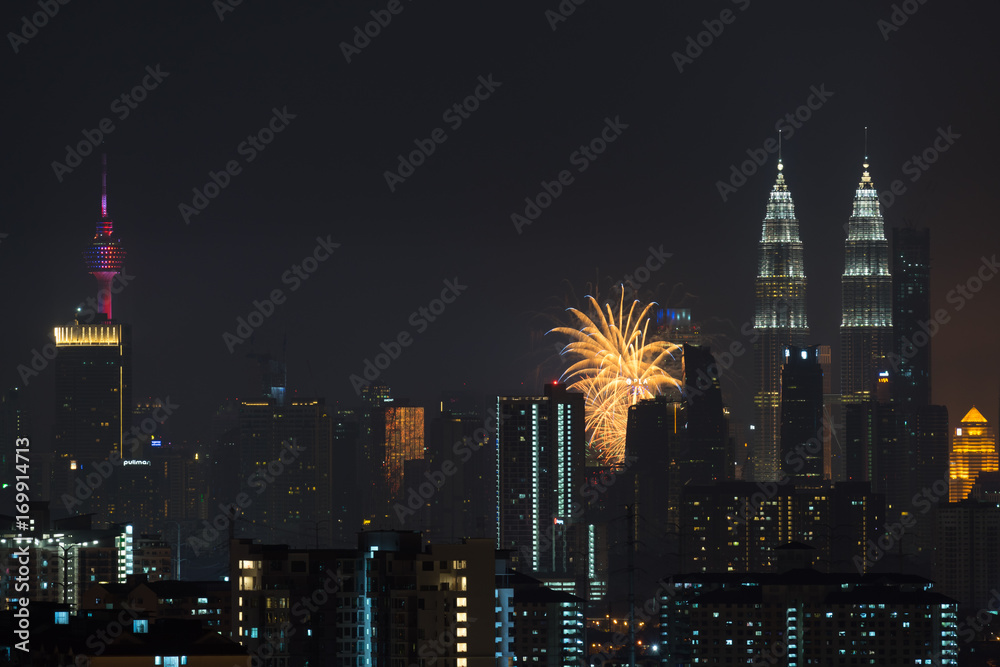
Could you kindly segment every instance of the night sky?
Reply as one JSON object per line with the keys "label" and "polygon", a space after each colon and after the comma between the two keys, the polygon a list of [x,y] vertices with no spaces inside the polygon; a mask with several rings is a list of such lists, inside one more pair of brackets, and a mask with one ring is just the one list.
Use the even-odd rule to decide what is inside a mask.
{"label": "night sky", "polygon": [[[776,134],[776,123],[820,89],[832,93],[784,143],[784,163],[804,242],[812,343],[838,345],[845,228],[862,168],[866,124],[872,177],[881,192],[898,178],[907,188],[885,211],[887,227],[909,224],[932,229],[932,310],[946,308],[952,318],[933,339],[934,401],[948,405],[953,426],[974,402],[995,423],[998,401],[1000,279],[992,280],[957,312],[947,293],[976,273],[983,257],[999,253],[996,6],[966,1],[909,0],[907,21],[890,32],[893,5],[886,2],[584,2],[556,23],[559,1],[470,3],[372,0],[314,3],[244,1],[219,16],[223,2],[77,2],[66,3],[33,37],[0,55],[6,83],[0,278],[7,287],[0,385],[23,385],[17,370],[96,288],[80,257],[100,216],[100,150],[108,151],[110,216],[126,251],[129,283],[115,301],[115,316],[134,325],[134,397],[168,397],[180,405],[170,431],[175,438],[207,441],[212,412],[224,400],[257,394],[257,365],[246,354],[286,350],[289,390],[348,406],[359,403],[349,378],[403,331],[413,340],[380,376],[400,396],[433,409],[442,389],[470,388],[488,395],[535,392],[562,370],[552,363],[547,316],[583,298],[596,278],[603,290],[647,261],[651,246],[673,254],[646,285],[664,305],[687,307],[715,341],[744,340],[739,329],[752,315],[758,241],[776,155],[724,202],[716,184]],[[53,401],[51,364],[27,385],[36,439],[48,440]],[[231,353],[222,336],[278,288],[287,300]],[[722,380],[739,418],[750,419],[752,355],[746,353]],[[574,179],[520,235],[511,218],[565,169]],[[107,117],[114,128],[100,147],[59,180],[52,166]],[[231,160],[241,170],[188,224],[179,209]],[[384,174],[440,128],[446,139],[392,192]],[[318,236],[341,245],[296,289],[281,277],[315,250]],[[447,279],[468,287],[422,330],[410,316],[439,296]],[[340,42],[351,43],[375,10],[392,20],[347,62]],[[572,156],[606,127],[618,118],[620,136],[592,161]],[[941,130],[959,135],[925,172],[904,164],[933,145]],[[40,11],[35,1],[4,2],[3,32],[23,30],[22,17]],[[721,33],[679,72],[676,58],[707,23]],[[270,123],[276,110],[295,117],[260,151],[242,144]],[[460,125],[446,111],[475,93],[481,77],[494,89]],[[147,67],[166,74],[133,110],[120,100],[147,77]]]}

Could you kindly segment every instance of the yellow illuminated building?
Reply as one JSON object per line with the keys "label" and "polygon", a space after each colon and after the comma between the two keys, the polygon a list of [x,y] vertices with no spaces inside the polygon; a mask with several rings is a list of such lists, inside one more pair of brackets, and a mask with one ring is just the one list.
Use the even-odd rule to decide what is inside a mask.
{"label": "yellow illuminated building", "polygon": [[997,452],[994,431],[988,424],[986,419],[974,406],[961,421],[961,425],[956,429],[953,439],[950,460],[950,479],[949,502],[959,502],[967,498],[980,473],[985,472],[995,472],[1000,470],[1000,457]]}
{"label": "yellow illuminated building", "polygon": [[404,476],[404,462],[410,460],[423,459],[425,447],[424,438],[424,407],[385,407],[385,464],[383,472],[389,497],[394,498],[401,492]]}

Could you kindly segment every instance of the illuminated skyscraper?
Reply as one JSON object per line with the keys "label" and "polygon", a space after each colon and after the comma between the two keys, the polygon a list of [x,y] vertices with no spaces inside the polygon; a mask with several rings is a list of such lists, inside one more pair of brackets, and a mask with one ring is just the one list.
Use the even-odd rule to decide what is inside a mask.
{"label": "illuminated skyscraper", "polygon": [[987,420],[974,406],[963,418],[953,437],[950,462],[949,502],[959,502],[967,498],[980,473],[985,472],[995,472],[1000,470],[1000,458],[997,453],[995,436],[993,428],[989,426]]}
{"label": "illuminated skyscraper", "polygon": [[[391,508],[397,502],[405,502],[406,490],[412,480],[405,480],[404,471],[406,461],[423,460],[425,457],[425,423],[424,408],[389,404],[384,407],[384,420],[381,428],[377,434],[382,444],[382,460],[377,472],[376,499],[382,511],[375,518],[380,519],[382,526],[398,526],[398,518]],[[424,479],[415,483],[418,487]]]}
{"label": "illuminated skyscraper", "polygon": [[776,480],[780,468],[780,443],[779,438],[781,375],[784,349],[789,346],[804,346],[808,330],[805,302],[806,296],[806,279],[803,262],[803,250],[792,198],[784,179],[782,162],[779,158],[777,180],[771,192],[763,224],[758,256],[758,272],[755,284],[755,335],[754,348],[757,392],[755,396],[757,441],[753,459],[754,478],[761,481]]}
{"label": "illuminated skyscraper", "polygon": [[870,399],[878,372],[892,349],[892,278],[889,271],[889,249],[879,208],[878,193],[867,170],[869,165],[866,160],[861,181],[856,192],[852,214],[848,222],[845,256],[845,269],[842,279],[841,369],[841,392],[846,402],[856,402]]}
{"label": "illuminated skyscraper", "polygon": [[[88,317],[78,313],[75,324],[55,328],[54,336],[58,355],[54,360],[55,378],[54,450],[57,459],[53,472],[55,489],[75,494],[79,483],[113,452],[124,457],[124,435],[131,424],[131,330],[129,326],[112,320],[111,283],[123,267],[125,252],[113,235],[113,223],[108,216],[105,169],[102,173],[101,219],[91,245],[83,254],[87,268],[98,280],[98,312]],[[109,485],[102,485],[91,497],[73,508],[78,512],[113,513],[115,502]],[[112,517],[105,515],[97,518],[104,521]]]}
{"label": "illuminated skyscraper", "polygon": [[[512,550],[515,568],[527,572],[550,574],[558,576],[575,574],[572,559],[579,526],[572,525],[583,520],[581,513],[574,517],[574,510],[582,509],[580,489],[584,480],[585,450],[584,419],[584,395],[567,391],[564,384],[545,385],[544,396],[498,397],[498,474],[497,503],[499,548]],[[581,566],[585,559],[579,557],[574,563]]]}
{"label": "illuminated skyscraper", "polygon": [[842,277],[841,390],[847,433],[848,455],[855,465],[848,464],[848,477],[860,481],[871,481],[876,474],[876,428],[873,404],[874,389],[879,372],[886,370],[892,348],[892,278],[889,271],[889,250],[879,206],[878,194],[868,171],[869,165],[866,157],[861,181],[856,191],[852,214],[848,221],[845,251],[845,269]]}

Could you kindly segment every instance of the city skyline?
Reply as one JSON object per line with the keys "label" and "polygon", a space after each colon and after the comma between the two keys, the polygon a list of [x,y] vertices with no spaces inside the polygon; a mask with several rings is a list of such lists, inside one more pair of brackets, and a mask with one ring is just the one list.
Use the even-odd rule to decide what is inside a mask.
{"label": "city skyline", "polygon": [[564,667],[672,667],[709,662],[825,663],[832,659],[955,665],[968,658],[1000,657],[1000,630],[982,621],[1000,599],[1000,346],[1000,242],[995,73],[1000,69],[999,6],[903,0],[812,5],[720,0],[716,5],[563,1],[485,5],[358,0],[331,4],[185,0],[168,5],[25,0],[0,10],[9,50],[0,60],[12,99],[3,166],[5,222],[0,222],[0,274],[9,294],[0,361],[0,496],[1,624],[23,641],[0,643],[0,659],[23,664],[105,655],[165,664],[389,665],[444,660],[459,667],[536,664]]}
{"label": "city skyline", "polygon": [[[694,8],[664,9],[659,31],[632,23],[623,8],[582,8],[554,30],[541,13],[509,7],[494,18],[543,54],[569,49],[579,56],[571,69],[521,67],[500,40],[453,30],[461,19],[446,7],[399,15],[415,25],[477,55],[442,78],[418,83],[395,70],[376,93],[364,83],[397,50],[415,46],[416,33],[387,30],[348,63],[335,48],[322,61],[345,87],[329,94],[311,85],[313,69],[282,79],[286,60],[303,53],[319,25],[343,26],[345,40],[368,8],[245,10],[225,15],[190,7],[206,47],[222,42],[235,49],[215,69],[254,62],[255,44],[238,46],[230,34],[266,25],[291,51],[270,63],[252,104],[232,106],[230,86],[212,96],[219,113],[187,96],[211,81],[211,71],[195,72],[169,39],[181,26],[171,18],[127,59],[115,58],[122,45],[112,40],[55,76],[45,58],[76,43],[67,27],[101,19],[68,8],[18,51],[13,63],[63,84],[90,68],[106,72],[86,90],[54,88],[35,99],[47,113],[36,118],[19,109],[18,123],[44,131],[12,137],[7,181],[26,194],[12,201],[11,222],[0,245],[0,267],[9,283],[24,270],[37,277],[11,295],[20,322],[4,347],[5,386],[24,385],[18,372],[94,291],[79,267],[79,251],[96,210],[101,168],[96,149],[58,180],[51,163],[65,163],[66,146],[107,115],[117,129],[105,137],[115,231],[130,251],[115,314],[137,326],[136,395],[182,397],[175,427],[193,439],[222,399],[252,396],[257,366],[243,356],[288,349],[289,389],[344,405],[358,403],[350,379],[404,332],[413,339],[378,377],[418,405],[433,405],[440,389],[466,387],[488,394],[529,391],[560,374],[534,318],[575,294],[580,301],[595,277],[615,282],[645,266],[650,246],[673,255],[643,283],[666,307],[689,307],[704,330],[746,343],[738,329],[753,317],[748,284],[756,259],[744,250],[756,241],[778,154],[769,151],[781,130],[784,160],[800,223],[809,286],[810,344],[831,344],[839,368],[838,303],[844,233],[867,125],[872,178],[881,190],[887,229],[909,223],[932,229],[931,313],[944,309],[952,317],[935,338],[935,403],[954,407],[975,403],[995,422],[1000,352],[979,340],[1000,301],[991,282],[975,293],[957,291],[991,258],[998,232],[987,220],[994,194],[971,174],[990,173],[993,126],[984,120],[976,78],[956,65],[944,75],[938,64],[948,51],[914,49],[935,11],[927,6],[885,40],[877,8],[858,3],[831,13],[829,30],[812,40],[792,29],[813,19],[811,9],[748,8],[697,60],[678,73],[671,59],[710,18]],[[479,106],[458,128],[445,120],[446,141],[390,193],[383,174],[433,130],[444,109],[471,95]],[[642,44],[661,55],[619,81],[606,76],[608,95],[593,97],[573,92],[582,80],[617,71]],[[233,158],[242,169],[187,225],[178,210]],[[567,157],[607,128],[606,118],[629,126],[582,172]],[[743,419],[751,409],[753,365],[745,354],[734,364],[729,400]],[[276,288],[287,297],[248,339],[229,348],[225,340]],[[519,233],[509,219],[542,191],[542,181],[559,184],[562,193]],[[839,48],[838,29],[863,45],[812,70],[789,54]],[[304,280],[291,270],[317,250],[317,237],[340,246]],[[439,296],[446,280],[468,287],[434,320],[419,315]],[[238,150],[247,135],[284,126],[250,163]],[[605,61],[579,47],[598,37],[623,45],[623,55]],[[45,406],[51,367],[28,379],[29,404]],[[659,118],[659,101],[695,90],[702,101]],[[782,33],[787,42],[751,50],[753,25]],[[490,349],[504,349],[505,364],[483,366],[470,330]],[[537,268],[496,279],[510,253]],[[942,93],[928,100],[919,84],[919,72],[934,72]],[[344,136],[350,171],[322,146]],[[119,98],[138,85],[146,91],[124,119]],[[178,342],[171,324],[194,317],[199,324]],[[517,110],[530,95],[552,112],[532,115]],[[332,325],[336,310],[356,315],[364,327]],[[461,168],[479,150],[497,157],[479,169]],[[640,76],[655,73],[670,86],[637,85]],[[149,10],[130,8],[118,21],[147,19]],[[415,102],[406,112],[385,103],[399,95]],[[408,68],[447,63],[431,52]],[[189,364],[177,364],[161,351],[178,347]],[[964,40],[989,62],[987,41]],[[340,207],[329,209],[326,184],[334,183]],[[743,183],[723,199],[716,183]],[[729,66],[745,56],[748,81]],[[874,95],[878,81],[892,81],[889,95]],[[330,332],[337,333],[336,354],[325,353]],[[556,176],[566,167],[576,180],[562,185]],[[959,370],[974,366],[987,372],[968,377]],[[355,139],[344,134],[352,125],[363,129]],[[75,112],[55,112],[72,99]],[[771,61],[785,67],[775,81]],[[633,233],[607,235],[625,224]],[[497,86],[485,97],[491,71]],[[854,76],[862,62],[872,75]],[[944,24],[958,16],[940,9]]]}

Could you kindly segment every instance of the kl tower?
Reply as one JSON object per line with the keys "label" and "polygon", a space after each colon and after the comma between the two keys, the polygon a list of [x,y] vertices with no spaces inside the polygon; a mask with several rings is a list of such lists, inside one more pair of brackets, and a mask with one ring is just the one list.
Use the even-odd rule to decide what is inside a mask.
{"label": "kl tower", "polygon": [[113,238],[113,221],[108,217],[107,200],[107,170],[105,153],[102,157],[102,182],[101,219],[96,226],[96,232],[90,246],[83,253],[88,272],[96,278],[98,283],[98,311],[104,313],[109,321],[112,319],[112,297],[111,285],[116,275],[121,273],[126,254],[118,239]]}

